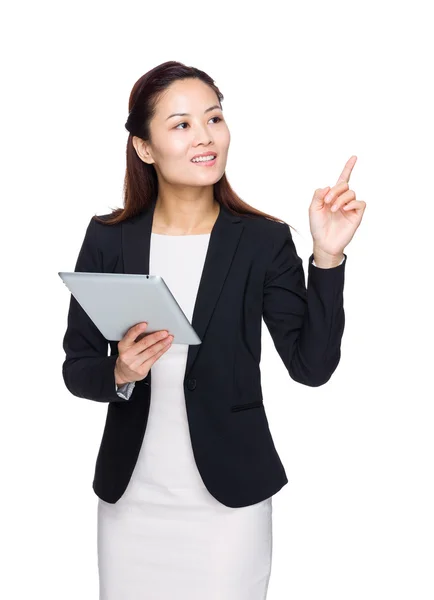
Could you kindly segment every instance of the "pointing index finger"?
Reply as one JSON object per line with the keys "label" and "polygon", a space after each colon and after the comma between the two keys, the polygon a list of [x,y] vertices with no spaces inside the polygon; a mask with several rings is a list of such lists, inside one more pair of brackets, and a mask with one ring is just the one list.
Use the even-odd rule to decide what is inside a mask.
{"label": "pointing index finger", "polygon": [[353,155],[346,163],[344,168],[337,181],[337,185],[338,184],[344,181],[348,183],[352,172],[352,170],[357,160],[357,156]]}

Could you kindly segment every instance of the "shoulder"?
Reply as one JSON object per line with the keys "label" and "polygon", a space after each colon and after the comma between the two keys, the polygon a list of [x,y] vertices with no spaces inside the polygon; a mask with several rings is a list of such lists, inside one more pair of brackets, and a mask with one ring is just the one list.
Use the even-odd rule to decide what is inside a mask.
{"label": "shoulder", "polygon": [[281,268],[281,264],[302,267],[302,259],[298,254],[297,249],[292,236],[291,229],[288,223],[274,220],[260,215],[251,219],[248,216],[242,217],[245,229],[248,233],[249,243],[255,246],[256,250],[255,255],[265,267],[267,273],[272,273],[277,269]]}
{"label": "shoulder", "polygon": [[90,237],[90,242],[95,251],[99,253],[102,260],[102,272],[115,272],[118,268],[118,264],[121,259],[122,253],[122,222],[115,224],[109,224],[105,222],[113,214],[110,213],[101,215],[94,215],[91,217],[86,235]]}
{"label": "shoulder", "polygon": [[275,243],[280,241],[284,242],[288,237],[291,238],[291,231],[289,225],[284,222],[277,221],[261,215],[242,215],[241,219],[248,237],[254,239],[255,243],[270,249],[274,246]]}
{"label": "shoulder", "polygon": [[274,220],[264,216],[260,215],[242,215],[240,217],[245,227],[252,231],[256,233],[267,235],[272,235],[276,233],[288,231],[289,227],[287,223]]}
{"label": "shoulder", "polygon": [[111,246],[118,240],[120,243],[121,237],[122,223],[111,224],[107,223],[108,219],[112,216],[112,212],[107,214],[97,215],[92,215],[88,228],[89,233],[94,238],[94,242],[101,248],[105,248],[107,245]]}

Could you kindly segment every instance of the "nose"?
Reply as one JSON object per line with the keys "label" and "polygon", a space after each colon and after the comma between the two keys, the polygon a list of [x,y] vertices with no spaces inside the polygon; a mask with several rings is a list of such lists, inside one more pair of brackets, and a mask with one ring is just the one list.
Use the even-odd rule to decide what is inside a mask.
{"label": "nose", "polygon": [[196,145],[202,144],[206,146],[207,145],[213,142],[213,140],[210,131],[205,127],[201,127],[199,124],[195,129],[195,133],[194,137]]}

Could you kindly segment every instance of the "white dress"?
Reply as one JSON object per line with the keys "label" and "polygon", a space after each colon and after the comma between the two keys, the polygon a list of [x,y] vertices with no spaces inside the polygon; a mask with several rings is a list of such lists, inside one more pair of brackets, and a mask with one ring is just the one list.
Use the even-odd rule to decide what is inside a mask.
{"label": "white dress", "polygon": [[[272,498],[246,507],[234,508],[223,505],[208,492],[196,466],[190,440],[183,384],[189,345],[174,344],[152,366],[151,402],[146,432],[134,472],[123,496],[113,505],[98,498],[98,559],[100,600],[265,600],[271,571],[272,551]],[[151,233],[150,274],[162,275],[190,322],[211,234],[173,236]]]}

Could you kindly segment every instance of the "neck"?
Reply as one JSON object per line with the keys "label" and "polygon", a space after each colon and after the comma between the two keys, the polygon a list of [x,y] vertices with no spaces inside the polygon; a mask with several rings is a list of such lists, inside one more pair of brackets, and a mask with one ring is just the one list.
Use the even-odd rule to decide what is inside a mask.
{"label": "neck", "polygon": [[154,232],[178,235],[185,235],[201,233],[207,233],[213,226],[218,216],[220,209],[219,203],[214,198],[203,200],[195,200],[165,199],[158,196],[155,207],[153,221],[153,228]]}

